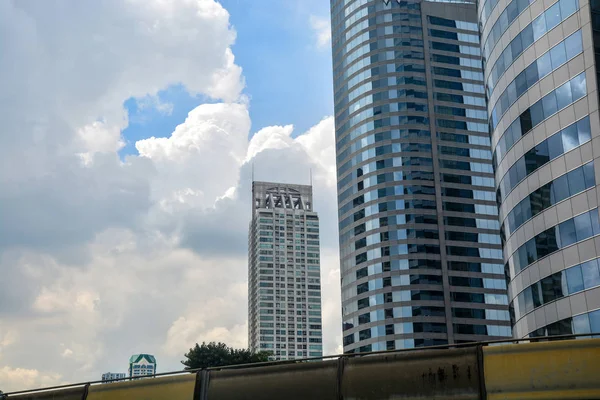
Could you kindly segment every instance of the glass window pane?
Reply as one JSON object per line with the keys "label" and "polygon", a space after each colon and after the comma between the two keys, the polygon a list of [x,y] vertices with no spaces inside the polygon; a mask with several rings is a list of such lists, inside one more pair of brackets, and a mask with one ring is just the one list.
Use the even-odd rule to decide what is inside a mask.
{"label": "glass window pane", "polygon": [[564,19],[576,11],[578,7],[577,2],[577,0],[563,0],[561,1],[560,2],[560,8],[562,19]]}
{"label": "glass window pane", "polygon": [[521,135],[523,135],[532,129],[532,122],[531,111],[532,110],[528,109],[527,110],[523,112],[520,116],[519,121],[520,130]]}
{"label": "glass window pane", "polygon": [[577,241],[580,241],[590,237],[593,235],[591,219],[589,213],[585,213],[574,218],[575,227],[577,239]]}
{"label": "glass window pane", "polygon": [[539,79],[537,64],[534,63],[525,69],[526,80],[527,82],[527,86],[530,87],[536,83]]}
{"label": "glass window pane", "polygon": [[584,285],[585,289],[587,289],[600,285],[600,272],[597,259],[595,259],[584,263],[580,265],[582,270]]}
{"label": "glass window pane", "polygon": [[584,190],[585,190],[585,180],[583,170],[582,168],[577,168],[567,174],[567,176],[569,187],[569,192],[570,196],[572,196]]}
{"label": "glass window pane", "polygon": [[532,24],[531,24],[533,32],[533,35],[536,41],[538,39],[546,33],[546,21],[544,15],[542,14],[534,20]]}
{"label": "glass window pane", "polygon": [[559,202],[569,197],[570,193],[567,179],[565,174],[556,179],[551,183],[552,193],[552,199],[554,204]]}
{"label": "glass window pane", "polygon": [[598,209],[594,209],[589,211],[589,215],[590,215],[593,233],[593,235],[595,235],[600,234],[600,222],[598,219]]}
{"label": "glass window pane", "polygon": [[566,152],[578,146],[579,145],[579,141],[577,127],[575,124],[573,124],[562,130],[561,134],[562,138],[563,148],[565,152]]}
{"label": "glass window pane", "polygon": [[581,30],[569,36],[565,41],[565,43],[567,58],[570,59],[581,52],[582,52],[582,41]]}
{"label": "glass window pane", "polygon": [[558,110],[556,96],[554,92],[552,92],[544,97],[542,100],[543,107],[544,111],[544,118],[547,118],[553,114]]}
{"label": "glass window pane", "polygon": [[591,312],[587,315],[589,315],[590,329],[592,333],[595,333],[600,332],[600,310],[595,311]]}
{"label": "glass window pane", "polygon": [[523,49],[527,48],[530,45],[534,42],[534,34],[532,25],[528,25],[525,29],[524,28],[520,34],[520,36],[522,41]]}
{"label": "glass window pane", "polygon": [[584,314],[573,317],[573,333],[578,334],[582,334],[591,333],[590,327],[589,318],[588,314]]}
{"label": "glass window pane", "polygon": [[593,187],[595,185],[595,181],[594,166],[593,161],[582,166],[583,172],[584,172],[585,186],[587,188]]}
{"label": "glass window pane", "polygon": [[560,7],[559,3],[556,3],[544,13],[546,18],[546,26],[548,31],[560,23],[561,19],[560,11]]}
{"label": "glass window pane", "polygon": [[586,82],[585,73],[583,73],[578,76],[574,78],[570,81],[571,83],[571,89],[573,98],[573,102],[574,101],[586,95]]}
{"label": "glass window pane", "polygon": [[542,103],[542,101],[539,101],[530,107],[531,123],[532,127],[534,127],[544,120],[544,111]]}
{"label": "glass window pane", "polygon": [[562,137],[561,133],[557,133],[547,139],[548,146],[549,150],[549,155],[550,159],[553,159],[563,154],[564,153],[562,141]]}
{"label": "glass window pane", "polygon": [[566,84],[559,87],[555,90],[556,96],[557,97],[558,109],[561,109],[572,103],[572,95],[571,91],[570,86],[569,84]]}
{"label": "glass window pane", "polygon": [[575,225],[573,220],[569,220],[560,224],[559,227],[560,239],[561,247],[565,247],[574,243],[575,243],[577,238],[575,229]]}
{"label": "glass window pane", "polygon": [[566,270],[567,282],[568,286],[569,294],[572,294],[584,290],[583,278],[580,265]]}
{"label": "glass window pane", "polygon": [[579,144],[582,144],[590,140],[591,140],[591,134],[589,121],[589,117],[586,117],[577,122],[577,127],[579,142]]}
{"label": "glass window pane", "polygon": [[547,52],[539,58],[536,62],[538,71],[538,76],[539,74],[540,78],[545,76],[550,72],[552,71],[552,64],[551,57],[549,52]]}
{"label": "glass window pane", "polygon": [[561,43],[551,49],[550,53],[552,62],[552,68],[555,69],[567,61],[566,49],[563,43]]}
{"label": "glass window pane", "polygon": [[517,96],[520,96],[528,89],[525,73],[524,71],[519,74],[515,80],[516,90]]}

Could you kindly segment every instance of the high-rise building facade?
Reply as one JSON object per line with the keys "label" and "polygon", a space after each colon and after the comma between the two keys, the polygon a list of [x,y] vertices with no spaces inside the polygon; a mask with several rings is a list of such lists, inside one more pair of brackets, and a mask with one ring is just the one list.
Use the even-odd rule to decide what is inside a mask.
{"label": "high-rise building facade", "polygon": [[248,284],[249,307],[248,312],[249,330],[248,337],[250,349],[256,351],[270,351],[274,360],[283,360],[322,356],[322,333],[319,230],[319,216],[313,209],[312,186],[263,182],[253,182],[252,193],[252,218],[249,229]]}
{"label": "high-rise building facade", "polygon": [[126,374],[124,373],[112,373],[108,372],[103,374],[102,375],[102,382],[105,383],[113,381],[117,379],[122,379],[126,378]]}
{"label": "high-rise building facade", "polygon": [[579,0],[486,0],[479,3],[482,49],[485,60],[485,78],[498,200],[514,337],[530,337],[560,334],[600,332],[600,270],[597,262],[600,251],[600,224],[598,218],[599,191],[597,185],[600,163],[594,159],[600,156],[600,125],[598,117],[598,95],[595,65],[598,43],[594,41],[599,21],[597,1]]}
{"label": "high-rise building facade", "polygon": [[156,374],[156,360],[154,356],[149,354],[135,354],[130,357],[129,362],[129,366],[128,370],[129,374],[129,377],[135,377],[148,376]]}
{"label": "high-rise building facade", "polygon": [[344,352],[385,350],[510,337],[511,332],[493,175],[476,7],[474,3],[385,0],[331,0],[336,137]]}

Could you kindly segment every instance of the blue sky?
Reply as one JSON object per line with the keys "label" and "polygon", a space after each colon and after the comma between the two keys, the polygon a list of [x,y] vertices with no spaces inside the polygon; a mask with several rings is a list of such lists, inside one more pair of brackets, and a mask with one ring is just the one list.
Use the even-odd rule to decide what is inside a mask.
{"label": "blue sky", "polygon": [[[285,1],[263,0],[222,0],[221,4],[229,11],[231,23],[237,31],[237,39],[233,49],[237,64],[241,66],[246,80],[245,94],[249,96],[253,133],[266,126],[294,124],[295,128],[294,135],[300,134],[333,112],[331,59],[330,48],[318,49],[316,35],[310,24],[311,15],[328,19],[329,11],[329,1],[321,0]],[[135,141],[152,136],[159,137],[169,136],[176,126],[184,121],[189,111],[210,100],[203,97],[191,97],[183,86],[173,86],[159,93],[161,103],[169,103],[173,105],[171,113],[161,113],[154,107],[140,107],[134,98],[124,102],[130,117],[130,125],[122,132],[127,144],[120,154],[136,154]]]}

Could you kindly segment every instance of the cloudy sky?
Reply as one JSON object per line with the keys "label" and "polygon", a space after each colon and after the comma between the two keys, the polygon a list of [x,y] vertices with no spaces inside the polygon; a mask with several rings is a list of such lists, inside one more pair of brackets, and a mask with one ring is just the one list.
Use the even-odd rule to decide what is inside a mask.
{"label": "cloudy sky", "polygon": [[103,372],[126,372],[128,356],[141,352],[156,354],[159,372],[180,369],[184,352],[197,341],[220,340],[238,348],[247,345],[247,229],[250,216],[251,164],[257,179],[307,183],[312,168],[316,209],[321,215],[322,268],[325,354],[341,351],[339,276],[336,218],[331,68],[327,1],[216,0],[0,0],[0,297],[0,390],[6,391],[101,378]]}

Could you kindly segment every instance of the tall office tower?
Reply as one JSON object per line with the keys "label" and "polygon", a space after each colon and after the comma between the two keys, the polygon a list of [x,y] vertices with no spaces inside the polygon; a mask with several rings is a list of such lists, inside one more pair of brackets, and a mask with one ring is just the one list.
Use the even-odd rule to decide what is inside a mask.
{"label": "tall office tower", "polygon": [[320,279],[319,218],[313,210],[312,186],[263,182],[253,182],[252,195],[252,218],[249,229],[248,293],[249,347],[255,351],[271,351],[274,360],[283,360],[322,356],[321,286]]}
{"label": "tall office tower", "polygon": [[332,22],[338,188],[344,352],[394,349],[503,338],[511,334],[492,166],[476,9],[475,3],[384,0],[331,0]]}
{"label": "tall office tower", "polygon": [[585,0],[482,0],[479,7],[482,35],[482,49],[485,60],[485,76],[497,191],[512,320],[514,337],[531,337],[559,334],[600,332],[600,273],[597,260],[600,250],[597,179],[600,153],[597,78],[594,68],[595,60],[594,32],[599,19],[590,17],[597,12],[598,3]]}

